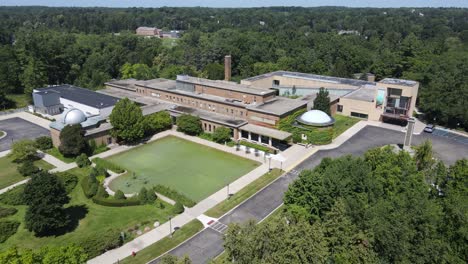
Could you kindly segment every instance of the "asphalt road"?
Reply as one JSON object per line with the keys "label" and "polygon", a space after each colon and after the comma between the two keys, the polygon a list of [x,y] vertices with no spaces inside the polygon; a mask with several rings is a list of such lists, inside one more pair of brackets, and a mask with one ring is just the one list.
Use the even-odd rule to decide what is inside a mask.
{"label": "asphalt road", "polygon": [[[296,179],[299,172],[305,169],[311,169],[318,165],[324,157],[337,157],[348,154],[355,155],[362,155],[368,149],[389,144],[401,144],[404,139],[404,133],[381,128],[367,126],[339,147],[331,150],[322,150],[314,154],[298,165],[294,169],[280,177],[266,188],[259,192],[219,220],[223,224],[247,222],[250,218],[258,221],[262,220],[282,204],[283,194],[287,189],[289,184]],[[223,235],[211,228],[207,228],[195,236],[169,252],[170,255],[181,256],[188,255],[194,264],[202,263],[206,263],[218,255],[223,252]],[[468,145],[459,142],[446,137],[436,135],[425,134],[413,137],[413,144],[419,144],[429,138],[433,144],[433,148],[436,156],[448,164],[453,164],[456,160],[464,157],[468,159]],[[156,259],[149,263],[158,263],[159,259]]]}
{"label": "asphalt road", "polygon": [[38,125],[32,123],[20,118],[16,117],[14,118],[6,119],[0,121],[0,130],[7,132],[7,136],[1,139],[0,140],[0,151],[4,151],[10,149],[11,149],[12,142],[22,139],[34,139],[41,136],[49,136],[50,134],[48,130]]}

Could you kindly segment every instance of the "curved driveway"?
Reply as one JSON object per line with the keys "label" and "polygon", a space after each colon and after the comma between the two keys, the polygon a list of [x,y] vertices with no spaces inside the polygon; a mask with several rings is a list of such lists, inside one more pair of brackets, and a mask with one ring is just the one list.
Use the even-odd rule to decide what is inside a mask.
{"label": "curved driveway", "polygon": [[[311,156],[305,160],[264,189],[221,218],[219,222],[226,224],[244,222],[250,219],[258,221],[262,220],[282,204],[283,200],[283,194],[287,189],[289,184],[296,179],[299,172],[305,169],[311,169],[318,165],[323,157],[337,157],[348,154],[357,155],[362,155],[368,149],[389,144],[399,144],[403,142],[404,138],[404,133],[377,127],[367,126],[337,148],[328,150],[321,150]],[[223,235],[210,228],[206,228],[192,238],[170,251],[169,254],[177,256],[181,256],[188,255],[194,264],[201,263],[206,263],[211,259],[223,252]],[[457,159],[468,158],[468,146],[447,138],[428,134],[413,137],[413,144],[419,144],[428,138],[433,142],[433,147],[436,156],[448,164],[453,164]],[[160,259],[155,259],[149,263],[157,263]]]}

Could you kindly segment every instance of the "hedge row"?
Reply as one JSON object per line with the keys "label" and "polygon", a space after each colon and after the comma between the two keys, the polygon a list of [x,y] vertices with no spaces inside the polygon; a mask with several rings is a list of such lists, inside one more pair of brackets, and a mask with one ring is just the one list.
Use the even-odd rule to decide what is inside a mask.
{"label": "hedge row", "polygon": [[16,233],[20,223],[16,221],[0,221],[0,243],[1,243],[5,242],[8,238]]}
{"label": "hedge row", "polygon": [[266,153],[269,153],[274,152],[273,150],[268,147],[261,145],[250,142],[244,141],[240,141],[239,144],[251,148],[257,149]]}
{"label": "hedge row", "polygon": [[187,207],[192,207],[197,203],[192,200],[184,195],[166,186],[160,185],[159,184],[153,187],[154,191],[163,195],[173,200],[182,204]]}
{"label": "hedge row", "polygon": [[82,239],[79,246],[83,248],[88,255],[89,258],[92,258],[102,254],[111,249],[116,248],[122,245],[123,241],[118,230],[107,230],[107,231],[95,233],[89,236]]}
{"label": "hedge row", "polygon": [[16,208],[8,208],[0,207],[0,218],[6,217],[12,215],[16,214],[17,210]]}
{"label": "hedge row", "polygon": [[132,206],[141,205],[140,200],[132,197],[132,198],[121,200],[110,198],[93,197],[92,200],[94,203],[105,206],[115,207],[119,207]]}
{"label": "hedge row", "polygon": [[97,166],[101,166],[116,173],[120,173],[118,174],[125,172],[125,169],[107,160],[102,159],[98,157],[92,160]]}

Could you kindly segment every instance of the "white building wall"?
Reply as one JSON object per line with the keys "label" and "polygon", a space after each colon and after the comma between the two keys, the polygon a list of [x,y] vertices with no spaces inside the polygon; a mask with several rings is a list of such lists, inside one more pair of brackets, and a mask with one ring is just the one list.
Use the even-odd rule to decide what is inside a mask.
{"label": "white building wall", "polygon": [[101,117],[106,118],[110,115],[114,107],[115,106],[111,106],[104,108],[100,109],[100,113]]}
{"label": "white building wall", "polygon": [[60,98],[60,100],[61,104],[66,108],[64,109],[76,108],[82,111],[87,116],[98,115],[100,114],[100,110],[97,108],[92,107],[82,104],[66,99],[62,98]]}

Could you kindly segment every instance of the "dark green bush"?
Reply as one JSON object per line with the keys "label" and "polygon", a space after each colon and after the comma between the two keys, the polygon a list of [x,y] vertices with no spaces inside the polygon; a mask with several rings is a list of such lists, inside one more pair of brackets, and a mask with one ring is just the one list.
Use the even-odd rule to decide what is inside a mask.
{"label": "dark green bush", "polygon": [[192,207],[197,203],[192,200],[184,195],[168,187],[159,184],[153,187],[154,191],[163,195],[177,202],[179,202],[187,207]]}
{"label": "dark green bush", "polygon": [[125,194],[120,190],[117,190],[114,195],[114,198],[117,200],[125,200],[126,198]]}
{"label": "dark green bush", "polygon": [[109,196],[109,195],[103,186],[99,184],[98,187],[96,195],[97,198],[108,198]]}
{"label": "dark green bush", "polygon": [[177,130],[186,134],[191,135],[198,135],[203,132],[200,119],[198,116],[194,116],[187,114],[183,114],[178,117],[177,118],[176,122],[177,126]]}
{"label": "dark green bush", "polygon": [[132,197],[127,199],[121,200],[114,199],[110,198],[107,198],[93,197],[92,200],[95,203],[103,206],[116,207],[136,206],[141,204],[139,200],[139,199]]}
{"label": "dark green bush", "polygon": [[92,175],[87,176],[89,177],[84,177],[81,181],[81,186],[84,193],[87,198],[90,198],[95,196],[98,190],[99,183],[98,182],[96,179],[96,177]]}
{"label": "dark green bush", "polygon": [[40,150],[44,151],[52,148],[53,146],[52,140],[51,137],[47,136],[42,136],[37,138],[36,137],[35,143],[36,147]]}
{"label": "dark green bush", "polygon": [[16,214],[17,213],[17,209],[15,208],[10,208],[0,207],[0,218],[6,217],[12,215]]}
{"label": "dark green bush", "polygon": [[20,224],[19,222],[15,221],[0,221],[0,243],[2,243],[6,241],[9,237],[15,234]]}
{"label": "dark green bush", "polygon": [[108,231],[95,233],[94,234],[83,239],[79,246],[83,248],[88,255],[89,259],[95,257],[111,249],[117,248],[123,244],[122,238],[120,236],[120,232],[117,230],[106,230]]}
{"label": "dark green bush", "polygon": [[88,157],[84,152],[77,157],[75,161],[76,161],[77,166],[81,168],[83,167],[87,167],[87,166],[91,165],[91,163]]}
{"label": "dark green bush", "polygon": [[71,193],[76,186],[78,182],[78,178],[76,175],[66,172],[61,172],[56,174],[58,177],[62,182],[65,188],[67,193]]}
{"label": "dark green bush", "polygon": [[107,160],[102,159],[98,157],[96,158],[94,158],[93,161],[97,166],[100,166],[108,170],[110,170],[116,173],[120,173],[118,174],[125,172],[125,169]]}
{"label": "dark green bush", "polygon": [[173,213],[176,214],[180,214],[184,212],[184,207],[180,202],[176,202],[175,206],[174,204]]}
{"label": "dark green bush", "polygon": [[154,202],[157,198],[154,192],[154,190],[148,190],[144,187],[143,187],[138,194],[138,199],[140,200],[141,204],[150,204]]}
{"label": "dark green bush", "polygon": [[17,171],[22,175],[26,177],[31,176],[36,173],[40,171],[40,169],[36,166],[34,165],[33,161],[29,160],[25,160],[17,167]]}
{"label": "dark green bush", "polygon": [[7,205],[13,205],[11,206],[21,205],[25,205],[25,202],[23,198],[24,189],[25,185],[21,185],[21,186],[16,187],[0,195],[0,202]]}

